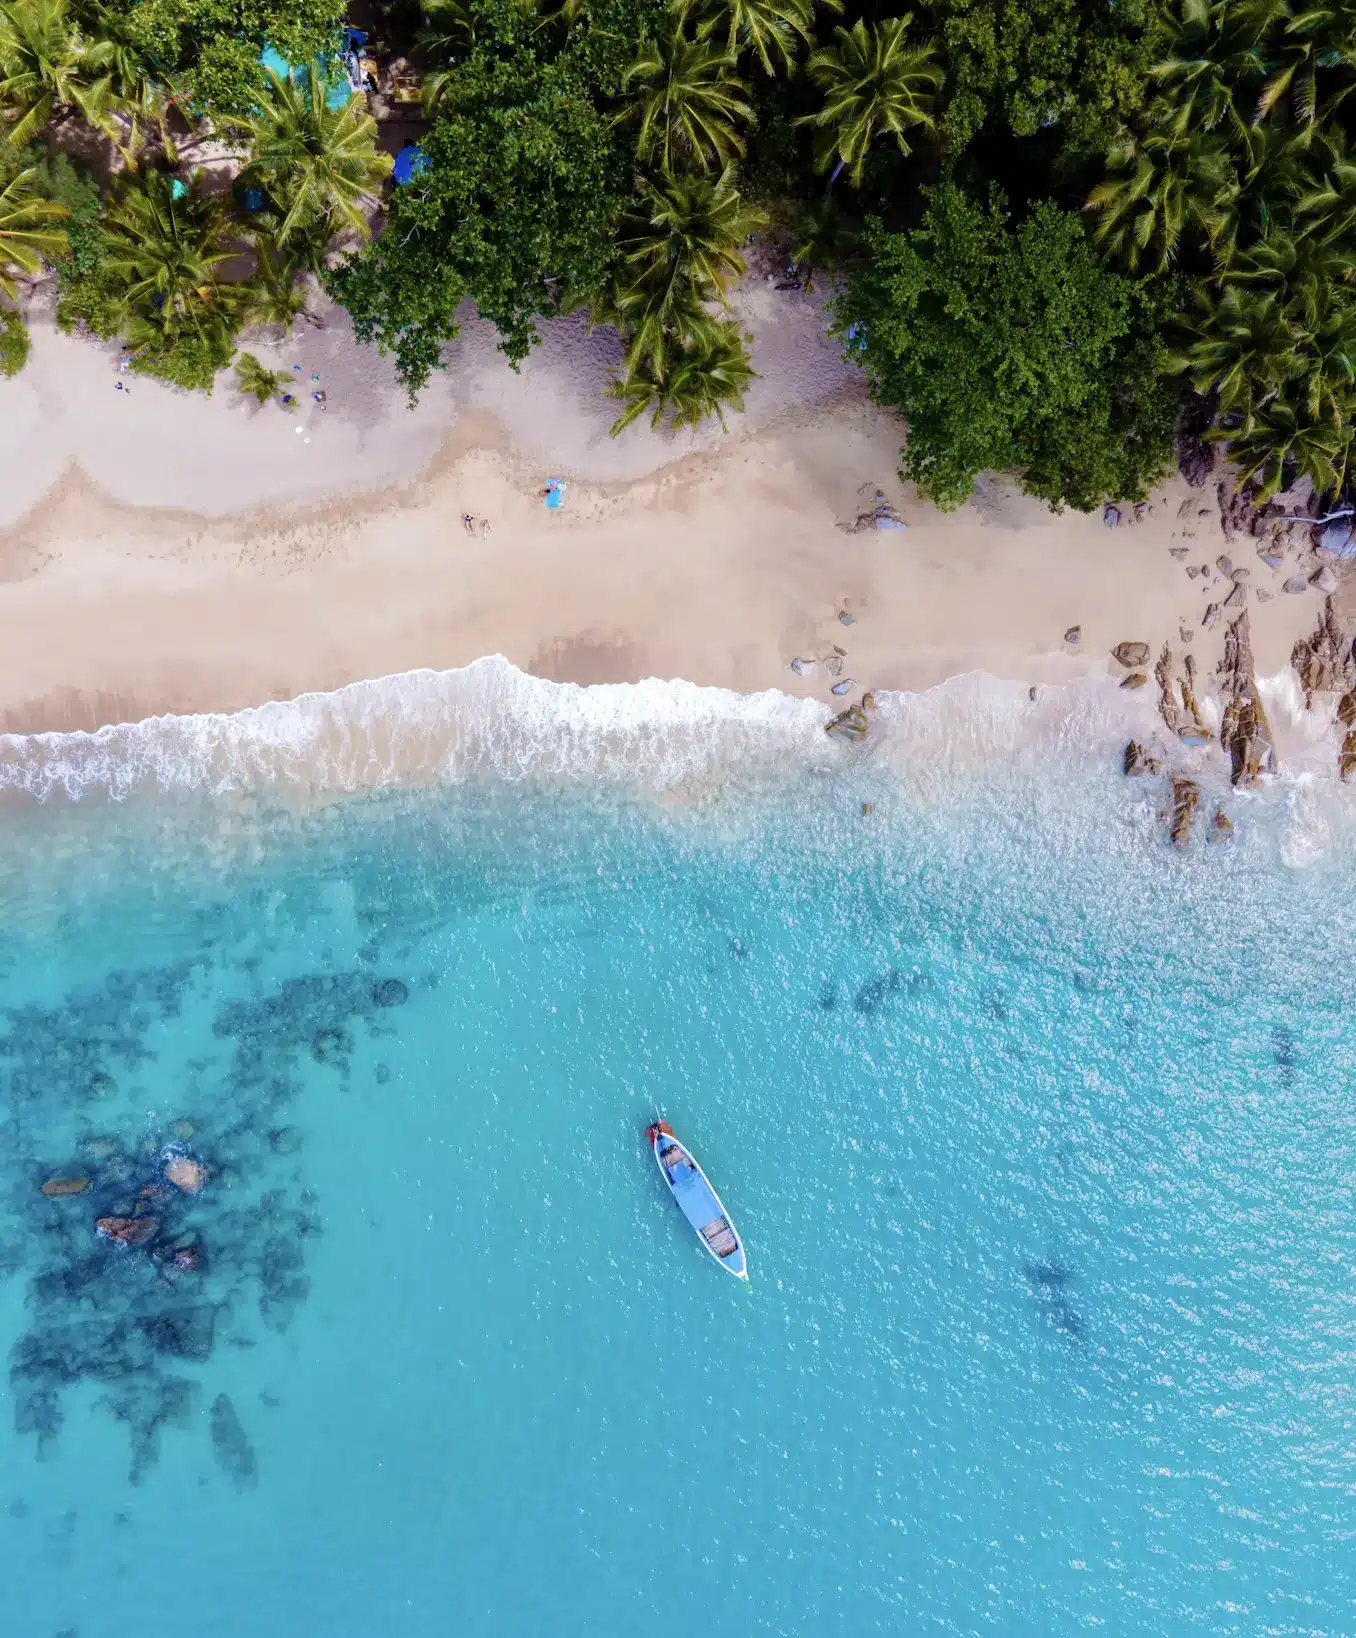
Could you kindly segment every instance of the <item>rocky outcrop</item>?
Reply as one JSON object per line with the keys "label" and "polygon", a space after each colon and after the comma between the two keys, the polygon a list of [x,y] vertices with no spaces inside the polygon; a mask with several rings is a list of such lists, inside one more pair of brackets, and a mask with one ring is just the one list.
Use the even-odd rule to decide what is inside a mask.
{"label": "rocky outcrop", "polygon": [[1212,736],[1202,719],[1194,688],[1195,670],[1192,655],[1185,656],[1182,672],[1174,678],[1174,657],[1170,648],[1165,645],[1155,668],[1155,674],[1160,690],[1159,710],[1165,724],[1171,732],[1186,744],[1205,745]]}
{"label": "rocky outcrop", "polygon": [[1356,684],[1356,659],[1353,655],[1353,644],[1338,628],[1332,597],[1327,597],[1318,627],[1309,638],[1300,639],[1293,647],[1291,661],[1305,693],[1306,709],[1312,709],[1315,695],[1321,692],[1350,692]]}
{"label": "rocky outcrop", "polygon": [[1126,747],[1123,760],[1123,771],[1126,776],[1139,776],[1149,774],[1157,774],[1161,769],[1161,762],[1135,741],[1131,740]]}
{"label": "rocky outcrop", "polygon": [[1276,764],[1272,733],[1257,686],[1251,647],[1249,617],[1245,610],[1227,629],[1225,641],[1225,656],[1220,668],[1221,685],[1225,703],[1220,732],[1221,745],[1230,756],[1232,784],[1245,787],[1255,785],[1262,775],[1274,772]]}
{"label": "rocky outcrop", "polygon": [[830,720],[825,729],[826,735],[839,737],[854,742],[865,739],[870,727],[869,714],[875,707],[875,695],[869,692],[864,694],[861,702],[850,706]]}
{"label": "rocky outcrop", "polygon": [[1200,789],[1195,781],[1184,777],[1173,777],[1172,782],[1172,804],[1170,814],[1170,836],[1174,845],[1180,848],[1185,846],[1189,840],[1192,823],[1200,800]]}

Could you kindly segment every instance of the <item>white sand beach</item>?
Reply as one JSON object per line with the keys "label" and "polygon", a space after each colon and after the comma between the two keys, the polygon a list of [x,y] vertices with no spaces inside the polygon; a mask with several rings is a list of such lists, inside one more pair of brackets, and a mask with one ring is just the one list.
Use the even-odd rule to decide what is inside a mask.
{"label": "white sand beach", "polygon": [[[1203,630],[1202,615],[1232,590],[1216,559],[1246,567],[1258,672],[1278,672],[1322,608],[1321,593],[1283,594],[1283,581],[1312,571],[1305,540],[1278,569],[1261,562],[1254,539],[1225,535],[1214,482],[1195,490],[1176,478],[1113,529],[1086,514],[1055,515],[996,476],[960,511],[944,515],[898,482],[901,423],[869,404],[860,375],[842,361],[817,298],[747,281],[736,299],[759,373],[744,416],[673,438],[639,425],[611,440],[612,405],[602,395],[618,344],[575,318],[556,322],[518,374],[498,354],[491,328],[470,315],[445,372],[411,411],[387,361],[354,342],[345,315],[332,307],[282,345],[244,344],[298,381],[298,408],[243,402],[224,376],[210,399],[117,373],[117,350],[59,334],[38,316],[29,368],[0,387],[6,437],[0,453],[0,728],[15,733],[90,727],[164,712],[225,711],[417,667],[451,668],[496,651],[536,674],[579,683],[679,677],[745,691],[778,688],[835,703],[831,687],[919,690],[971,669],[1036,684],[1123,673],[1108,651],[1125,639],[1194,650],[1203,677],[1214,669],[1226,621]],[[850,531],[879,490],[908,528]],[[541,495],[549,476],[567,481],[564,507],[547,511]]]}

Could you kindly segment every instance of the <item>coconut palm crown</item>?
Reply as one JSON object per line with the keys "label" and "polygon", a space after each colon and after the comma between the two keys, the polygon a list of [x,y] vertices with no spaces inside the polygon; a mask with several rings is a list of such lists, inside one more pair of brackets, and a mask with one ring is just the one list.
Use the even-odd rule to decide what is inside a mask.
{"label": "coconut palm crown", "polygon": [[812,54],[806,70],[825,93],[824,106],[815,114],[804,116],[799,123],[816,126],[821,134],[820,169],[828,169],[837,156],[836,175],[845,168],[854,186],[861,183],[868,154],[877,136],[891,136],[904,156],[912,152],[906,133],[912,129],[933,130],[932,109],[944,77],[934,41],[910,42],[906,35],[913,14],[872,24],[860,19],[851,28],[835,27],[833,44]]}
{"label": "coconut palm crown", "polygon": [[267,99],[247,125],[253,155],[241,178],[266,188],[282,213],[276,236],[282,245],[318,226],[331,236],[347,229],[365,241],[372,235],[367,215],[392,167],[392,159],[376,148],[377,127],[361,96],[349,96],[339,108],[328,106],[329,81],[318,67],[303,77],[284,79],[270,70]]}

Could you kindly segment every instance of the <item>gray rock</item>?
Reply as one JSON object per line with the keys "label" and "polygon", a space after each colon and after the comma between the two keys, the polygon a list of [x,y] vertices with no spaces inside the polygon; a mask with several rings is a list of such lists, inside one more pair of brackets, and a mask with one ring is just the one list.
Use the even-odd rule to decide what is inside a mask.
{"label": "gray rock", "polygon": [[854,679],[846,678],[832,686],[831,693],[836,696],[841,696],[849,692],[855,685]]}
{"label": "gray rock", "polygon": [[1063,639],[1066,644],[1075,645],[1081,642],[1081,625],[1074,625],[1067,629]]}
{"label": "gray rock", "polygon": [[1250,570],[1244,567],[1232,569],[1230,577],[1236,582],[1244,582],[1250,578]]}
{"label": "gray rock", "polygon": [[1104,524],[1111,529],[1119,526],[1122,515],[1119,508],[1111,504],[1107,504],[1104,508],[1103,519]]}
{"label": "gray rock", "polygon": [[1175,560],[1182,561],[1186,558],[1189,548],[1183,546],[1169,547],[1169,553]]}
{"label": "gray rock", "polygon": [[1308,590],[1308,582],[1301,576],[1292,576],[1284,582],[1282,589],[1285,593],[1294,594],[1301,594]]}
{"label": "gray rock", "polygon": [[1336,590],[1338,583],[1337,577],[1331,566],[1325,565],[1309,578],[1309,584],[1313,587],[1326,595]]}
{"label": "gray rock", "polygon": [[1202,623],[1204,629],[1209,630],[1216,622],[1219,616],[1220,608],[1218,603],[1212,603],[1206,608]]}

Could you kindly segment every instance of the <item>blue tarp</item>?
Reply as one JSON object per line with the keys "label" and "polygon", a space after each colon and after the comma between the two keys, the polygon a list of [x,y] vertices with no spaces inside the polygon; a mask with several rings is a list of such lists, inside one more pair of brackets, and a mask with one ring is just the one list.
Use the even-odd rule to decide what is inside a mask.
{"label": "blue tarp", "polygon": [[413,143],[407,143],[395,157],[392,175],[396,184],[407,184],[428,169],[429,163],[428,157],[419,146]]}

